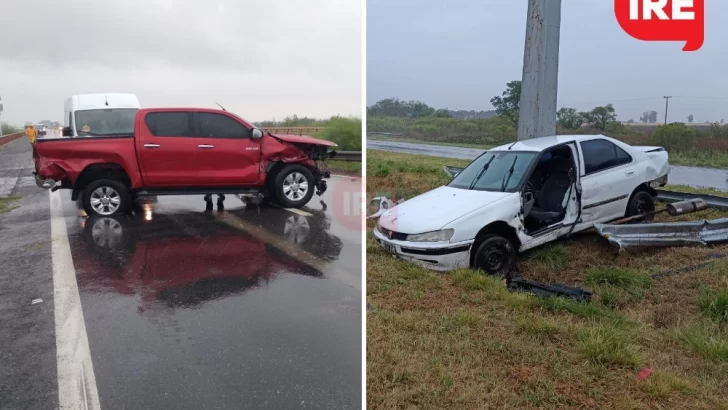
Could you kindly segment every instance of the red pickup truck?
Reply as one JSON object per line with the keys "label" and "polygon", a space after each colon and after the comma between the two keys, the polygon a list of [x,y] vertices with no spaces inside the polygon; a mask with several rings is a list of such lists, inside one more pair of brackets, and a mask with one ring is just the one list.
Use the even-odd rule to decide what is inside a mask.
{"label": "red pickup truck", "polygon": [[32,146],[37,186],[55,189],[63,188],[72,189],[72,201],[80,197],[87,214],[113,215],[127,212],[131,203],[137,196],[156,195],[221,194],[257,193],[286,207],[302,207],[311,200],[315,189],[319,196],[325,191],[329,173],[321,169],[320,164],[336,154],[328,148],[337,146],[333,142],[302,136],[269,134],[227,111],[193,108],[156,108],[137,110],[133,124],[125,116],[101,118],[98,124],[85,124],[84,136],[73,138],[40,139]]}

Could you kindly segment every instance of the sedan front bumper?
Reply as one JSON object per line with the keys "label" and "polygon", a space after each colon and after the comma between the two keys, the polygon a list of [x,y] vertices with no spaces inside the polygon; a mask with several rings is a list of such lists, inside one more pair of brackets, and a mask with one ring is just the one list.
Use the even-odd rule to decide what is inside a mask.
{"label": "sedan front bumper", "polygon": [[373,231],[374,236],[378,243],[388,252],[399,258],[414,262],[429,269],[437,271],[449,271],[460,267],[467,268],[470,264],[470,250],[473,240],[456,243],[442,242],[416,242],[392,240],[386,237],[375,228]]}

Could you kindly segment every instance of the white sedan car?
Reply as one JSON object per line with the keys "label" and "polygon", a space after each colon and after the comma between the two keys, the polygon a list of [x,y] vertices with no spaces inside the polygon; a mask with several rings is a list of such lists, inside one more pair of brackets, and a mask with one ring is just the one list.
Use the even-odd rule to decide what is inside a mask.
{"label": "white sedan car", "polygon": [[446,271],[459,267],[469,267],[482,270],[489,274],[505,275],[515,265],[517,253],[533,248],[602,223],[628,216],[643,214],[654,210],[655,187],[666,185],[669,168],[667,151],[660,147],[631,146],[603,135],[562,135],[532,139],[498,147],[483,153],[453,178],[448,184],[403,202],[382,214],[374,231],[375,238],[386,250],[403,259],[414,261],[434,270]]}

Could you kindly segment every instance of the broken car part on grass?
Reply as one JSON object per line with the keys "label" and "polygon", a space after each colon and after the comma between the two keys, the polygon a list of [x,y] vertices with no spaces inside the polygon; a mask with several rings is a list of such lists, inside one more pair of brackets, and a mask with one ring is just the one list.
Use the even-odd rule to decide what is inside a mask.
{"label": "broken car part on grass", "polygon": [[579,302],[591,302],[592,291],[568,286],[561,284],[547,284],[521,278],[506,278],[506,285],[509,290],[520,292],[526,292],[545,297],[556,296],[569,298]]}
{"label": "broken car part on grass", "polygon": [[620,249],[648,247],[705,246],[711,244],[716,244],[728,241],[728,218],[719,218],[721,219],[680,222],[659,223],[636,225],[615,225],[599,224],[594,226],[598,234],[604,237],[614,246]]}

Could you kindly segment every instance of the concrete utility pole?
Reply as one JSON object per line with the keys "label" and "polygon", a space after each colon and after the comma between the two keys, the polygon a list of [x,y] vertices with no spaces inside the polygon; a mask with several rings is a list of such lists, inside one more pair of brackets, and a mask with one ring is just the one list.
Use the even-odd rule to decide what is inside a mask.
{"label": "concrete utility pole", "polygon": [[561,9],[561,0],[528,0],[528,17],[525,44],[521,94],[519,108],[518,140],[522,140],[556,134],[556,117],[558,73]]}
{"label": "concrete utility pole", "polygon": [[664,96],[663,99],[664,97],[666,101],[665,116],[665,125],[667,125],[668,114],[669,100],[673,96]]}

